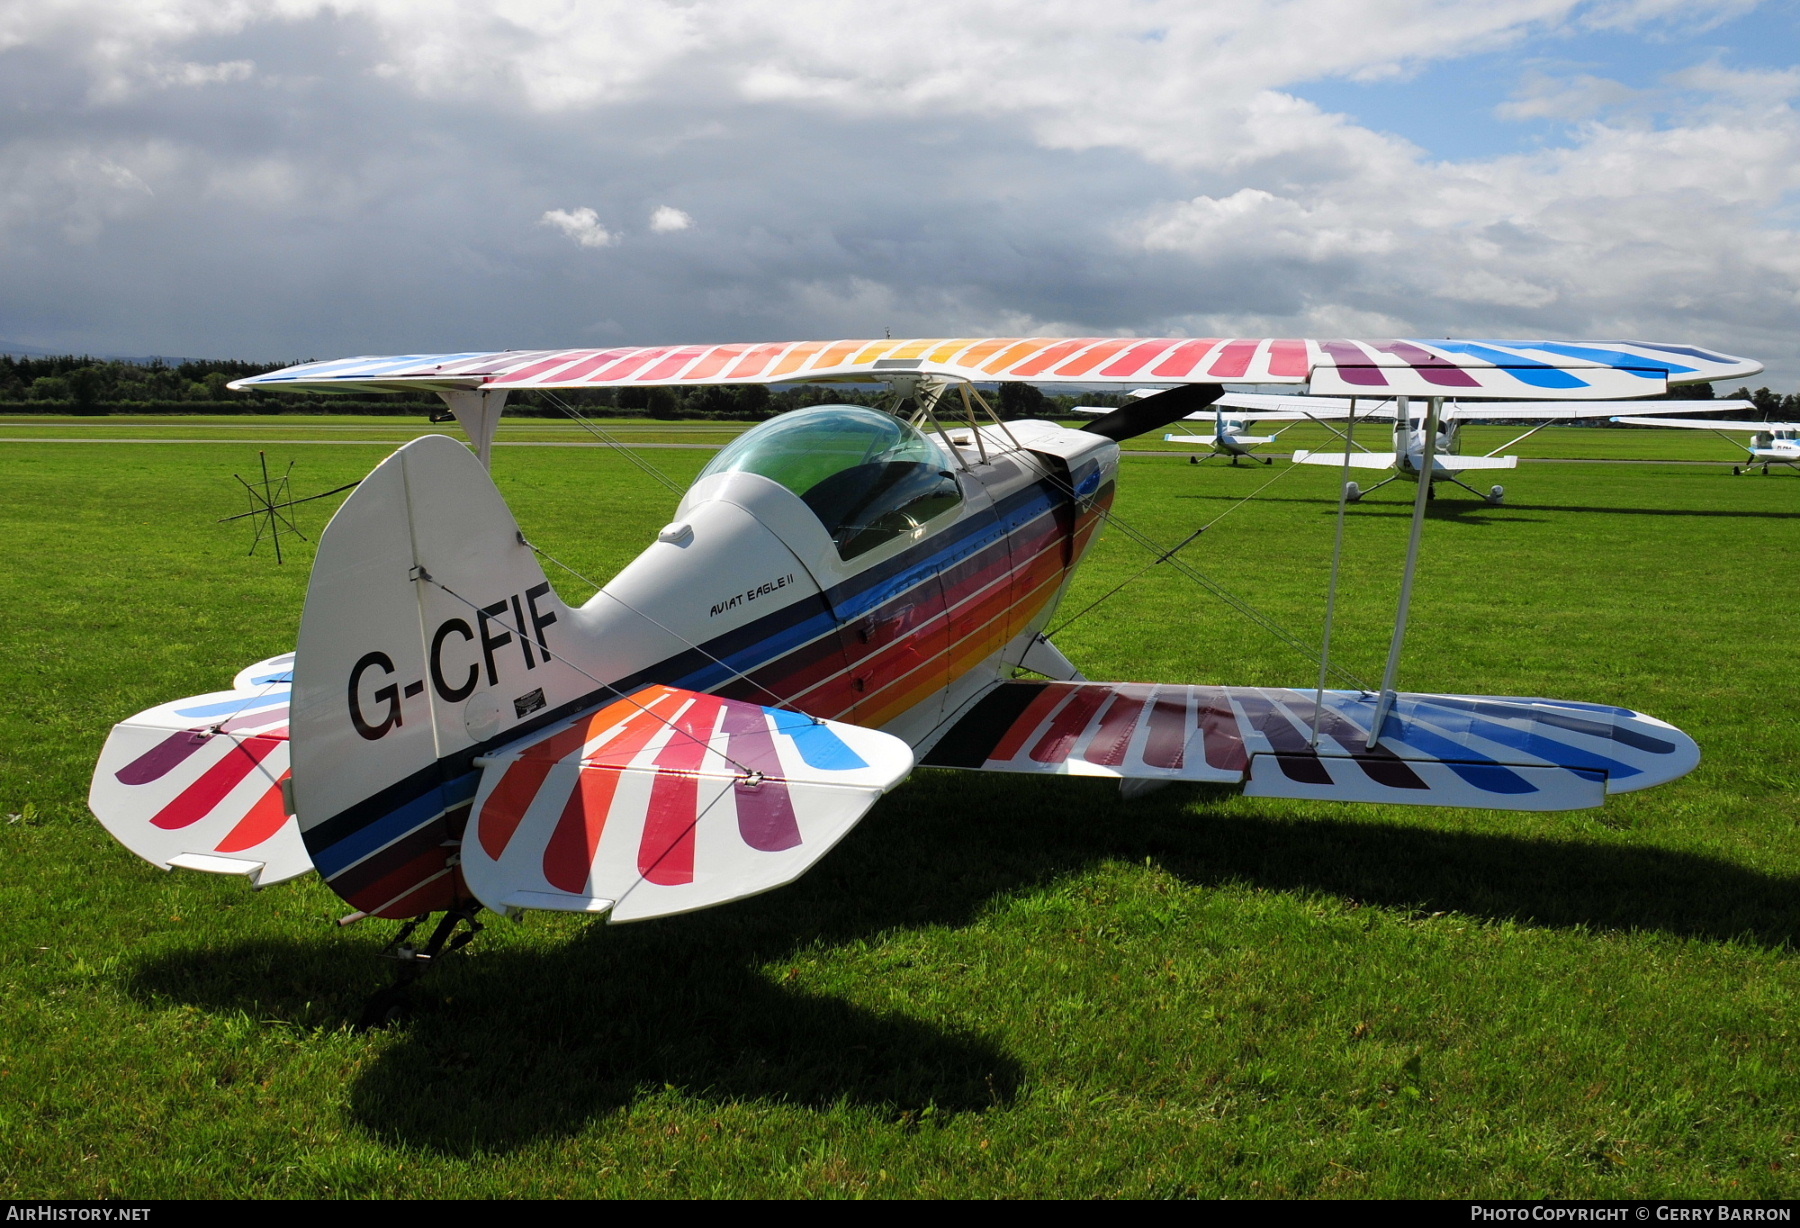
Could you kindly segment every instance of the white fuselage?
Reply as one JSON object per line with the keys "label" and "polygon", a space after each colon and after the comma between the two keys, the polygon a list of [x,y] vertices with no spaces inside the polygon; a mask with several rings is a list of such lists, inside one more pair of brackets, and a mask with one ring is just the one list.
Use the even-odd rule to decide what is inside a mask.
{"label": "white fuselage", "polygon": [[[1396,454],[1396,468],[1401,477],[1417,482],[1425,467],[1426,435],[1423,418],[1397,419],[1394,432],[1394,450]],[[1433,450],[1432,481],[1449,476],[1452,470],[1436,462],[1437,458],[1460,455],[1460,439],[1457,424],[1440,422],[1437,429],[1437,436]]]}
{"label": "white fuselage", "polygon": [[1264,442],[1264,438],[1251,436],[1246,422],[1234,419],[1226,419],[1221,416],[1217,421],[1215,445],[1218,451],[1235,456],[1252,456],[1251,448],[1257,443]]}
{"label": "white fuselage", "polygon": [[1779,429],[1755,434],[1747,446],[1753,463],[1769,464],[1773,463],[1800,464],[1800,432],[1792,429]]}

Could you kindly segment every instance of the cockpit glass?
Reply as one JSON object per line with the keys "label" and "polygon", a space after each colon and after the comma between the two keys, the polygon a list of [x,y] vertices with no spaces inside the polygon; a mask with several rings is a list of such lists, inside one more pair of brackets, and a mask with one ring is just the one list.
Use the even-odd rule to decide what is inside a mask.
{"label": "cockpit glass", "polygon": [[719,453],[699,476],[738,471],[756,473],[789,488],[813,510],[832,537],[842,559],[851,559],[903,534],[907,535],[960,504],[960,492],[943,450],[915,428],[884,412],[857,406],[834,405],[791,411],[754,428]]}

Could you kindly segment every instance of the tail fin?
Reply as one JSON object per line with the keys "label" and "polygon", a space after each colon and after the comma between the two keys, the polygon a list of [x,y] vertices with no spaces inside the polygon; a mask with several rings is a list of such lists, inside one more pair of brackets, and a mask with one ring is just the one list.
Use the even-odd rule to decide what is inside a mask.
{"label": "tail fin", "polygon": [[466,897],[456,866],[457,847],[479,776],[471,761],[483,750],[565,715],[598,688],[595,681],[551,654],[575,622],[550,586],[492,479],[465,447],[444,436],[426,436],[402,447],[369,475],[338,511],[320,541],[299,633],[292,704],[292,791],[302,836],[317,869],[340,895],[366,913],[402,918],[452,906]]}

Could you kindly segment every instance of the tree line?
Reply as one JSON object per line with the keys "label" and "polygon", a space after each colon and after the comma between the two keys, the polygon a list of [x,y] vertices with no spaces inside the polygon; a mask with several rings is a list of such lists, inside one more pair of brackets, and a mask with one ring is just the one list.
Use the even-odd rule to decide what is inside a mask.
{"label": "tree line", "polygon": [[[0,357],[0,413],[105,414],[442,414],[445,405],[436,397],[418,393],[340,395],[260,389],[231,391],[229,382],[291,365],[237,360],[126,361],[67,355],[52,357]],[[506,409],[513,416],[561,417],[565,406],[583,415],[757,421],[794,409],[829,402],[875,405],[885,396],[879,389],[814,385],[777,387],[756,384],[671,387],[566,389],[514,392]],[[1126,399],[1118,394],[1046,395],[1032,385],[1008,383],[998,387],[996,409],[1006,418],[1060,416],[1078,404],[1116,407]]]}

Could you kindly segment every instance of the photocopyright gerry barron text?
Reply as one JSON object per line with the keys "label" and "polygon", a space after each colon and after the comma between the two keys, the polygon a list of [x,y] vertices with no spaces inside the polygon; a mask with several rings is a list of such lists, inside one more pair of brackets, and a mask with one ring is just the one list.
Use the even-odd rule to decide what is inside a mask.
{"label": "photocopyright gerry barron text", "polygon": [[1661,1204],[1585,1205],[1529,1204],[1490,1205],[1475,1203],[1470,1205],[1470,1220],[1474,1222],[1587,1223],[1661,1223],[1792,1222],[1792,1207],[1745,1204]]}

